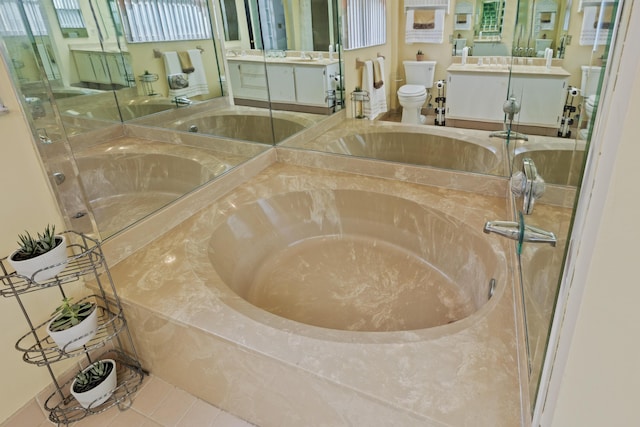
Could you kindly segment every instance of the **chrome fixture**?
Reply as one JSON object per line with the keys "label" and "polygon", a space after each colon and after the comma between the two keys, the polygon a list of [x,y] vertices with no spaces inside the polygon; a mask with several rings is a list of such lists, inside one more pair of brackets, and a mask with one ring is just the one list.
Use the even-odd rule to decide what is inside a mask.
{"label": "chrome fixture", "polygon": [[554,247],[556,246],[557,238],[553,232],[546,231],[536,227],[528,225],[521,226],[520,222],[510,221],[489,221],[485,223],[483,231],[488,234],[492,232],[520,242],[543,243],[547,243]]}
{"label": "chrome fixture", "polygon": [[545,183],[541,176],[537,174],[537,169],[532,159],[528,158],[523,158],[523,169],[514,174],[511,178],[511,192],[517,197],[523,196],[523,213],[527,215],[531,214],[534,208],[535,200],[540,198],[544,194],[545,188]]}
{"label": "chrome fixture", "polygon": [[56,184],[59,185],[63,183],[65,181],[66,177],[63,173],[59,172],[55,172],[54,174],[53,172],[53,177]]}
{"label": "chrome fixture", "polygon": [[506,115],[505,125],[506,129],[502,131],[493,132],[488,136],[493,137],[497,137],[508,140],[514,140],[518,139],[528,141],[528,137],[525,135],[511,130],[513,121],[515,114],[519,113],[521,108],[520,104],[515,97],[511,96],[503,104],[503,110]]}
{"label": "chrome fixture", "polygon": [[489,286],[488,299],[490,299],[494,294],[496,285],[496,281],[493,277],[490,281]]}
{"label": "chrome fixture", "polygon": [[188,131],[193,133],[197,133],[199,129],[198,128],[196,125],[190,125],[190,126]]}
{"label": "chrome fixture", "polygon": [[183,97],[176,96],[173,100],[173,101],[176,105],[176,107],[183,106],[191,105],[192,103],[192,101],[186,97],[182,96]]}

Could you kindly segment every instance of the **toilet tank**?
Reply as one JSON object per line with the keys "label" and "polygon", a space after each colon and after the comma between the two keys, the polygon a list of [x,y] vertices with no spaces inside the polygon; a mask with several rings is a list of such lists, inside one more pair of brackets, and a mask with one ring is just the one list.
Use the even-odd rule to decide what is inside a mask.
{"label": "toilet tank", "polygon": [[598,66],[588,66],[584,65],[580,67],[582,72],[581,86],[580,90],[583,97],[586,98],[597,93],[602,67]]}
{"label": "toilet tank", "polygon": [[433,85],[436,63],[436,61],[410,61],[408,60],[403,62],[406,77],[405,84],[412,85],[418,85],[423,86],[428,89],[432,87]]}

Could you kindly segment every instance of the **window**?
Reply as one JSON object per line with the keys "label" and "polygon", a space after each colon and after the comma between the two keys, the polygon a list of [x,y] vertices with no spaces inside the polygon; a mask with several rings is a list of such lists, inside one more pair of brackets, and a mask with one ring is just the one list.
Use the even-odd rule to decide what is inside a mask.
{"label": "window", "polygon": [[53,0],[53,4],[57,17],[60,29],[62,33],[63,37],[77,38],[78,37],[88,37],[88,35],[81,10],[77,0]]}
{"label": "window", "polygon": [[209,14],[206,0],[118,0],[123,13],[123,19],[128,42],[146,42],[207,39],[211,38]]}
{"label": "window", "polygon": [[361,48],[369,46],[380,45],[386,43],[386,4],[385,0],[348,0],[346,3],[346,16],[344,32],[345,36],[344,45],[345,50]]}
{"label": "window", "polygon": [[34,36],[43,36],[48,34],[43,16],[38,4],[38,0],[23,0],[21,3],[20,0],[7,0],[0,2],[0,36],[26,36],[28,33],[21,16],[23,12]]}

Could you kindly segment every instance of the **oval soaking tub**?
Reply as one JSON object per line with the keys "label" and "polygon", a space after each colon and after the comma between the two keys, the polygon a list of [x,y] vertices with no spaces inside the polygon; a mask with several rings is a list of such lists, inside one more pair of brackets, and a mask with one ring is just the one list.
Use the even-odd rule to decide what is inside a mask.
{"label": "oval soaking tub", "polygon": [[147,141],[145,145],[125,142],[118,144],[99,145],[76,156],[80,179],[99,229],[104,235],[109,235],[164,206],[201,185],[230,169],[231,165],[206,150]]}
{"label": "oval soaking tub", "polygon": [[[527,380],[523,341],[516,324],[518,294],[514,294],[512,244],[501,236],[484,234],[481,228],[487,219],[506,215],[508,199],[464,191],[276,162],[112,268],[113,279],[123,282],[118,294],[130,305],[129,322],[139,345],[158,375],[220,407],[244,416],[255,425],[292,426],[328,425],[387,426],[520,425],[527,404],[519,382]],[[495,293],[489,298],[490,281],[496,279]]]}
{"label": "oval soaking tub", "polygon": [[285,113],[269,115],[269,113],[238,111],[240,112],[220,112],[183,118],[175,121],[168,126],[180,131],[196,132],[223,137],[267,144],[271,145],[284,140],[302,130],[310,124],[300,120],[293,114],[287,115]]}
{"label": "oval soaking tub", "polygon": [[332,153],[424,166],[467,172],[504,176],[507,170],[503,146],[505,141],[489,137],[489,132],[463,129],[455,129],[430,126],[411,126],[358,120],[345,123],[330,130],[319,137],[309,141],[294,142],[288,146]]}
{"label": "oval soaking tub", "polygon": [[403,198],[375,192],[343,189],[339,190],[289,192],[244,205],[213,231],[209,246],[209,258],[215,270],[230,289],[253,305],[284,318],[315,326],[350,331],[396,331],[425,329],[448,324],[467,317],[487,303],[495,259],[490,261],[493,252],[486,240],[470,232],[469,226],[451,216]]}

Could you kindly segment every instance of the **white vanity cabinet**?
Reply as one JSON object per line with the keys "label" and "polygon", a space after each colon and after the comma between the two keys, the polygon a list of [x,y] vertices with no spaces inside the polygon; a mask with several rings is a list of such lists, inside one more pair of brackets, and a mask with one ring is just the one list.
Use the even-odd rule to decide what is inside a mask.
{"label": "white vanity cabinet", "polygon": [[508,94],[516,98],[521,103],[521,109],[514,119],[514,123],[532,126],[555,128],[559,126],[565,102],[569,73],[559,67],[547,67],[531,65],[514,66],[511,75],[508,69],[501,66],[479,66],[475,64],[453,64],[447,71],[446,114],[447,119],[503,123],[505,116],[502,107]]}
{"label": "white vanity cabinet", "polygon": [[295,58],[273,59],[267,58],[265,63],[262,57],[247,57],[227,58],[229,73],[229,78],[235,103],[241,105],[263,106],[267,102],[274,103],[276,108],[293,111],[300,111],[326,113],[332,108],[327,98],[327,92],[331,87],[331,78],[339,74],[339,65],[337,61],[329,60],[304,60]]}
{"label": "white vanity cabinet", "polygon": [[79,80],[84,83],[109,85],[114,84],[124,86],[135,86],[135,80],[128,53],[95,51],[85,50],[72,50],[72,55],[74,59]]}
{"label": "white vanity cabinet", "polygon": [[327,92],[331,87],[330,79],[339,73],[338,63],[326,66],[300,65],[295,66],[295,83],[297,98],[297,103],[302,104],[316,106],[327,106]]}
{"label": "white vanity cabinet", "polygon": [[241,98],[251,100],[266,101],[268,98],[266,83],[265,66],[262,62],[250,61],[233,61],[229,60],[229,69],[230,79],[233,91],[234,98]]}
{"label": "white vanity cabinet", "polygon": [[295,69],[288,64],[272,63],[266,65],[269,85],[269,95],[272,102],[279,102],[296,103]]}

